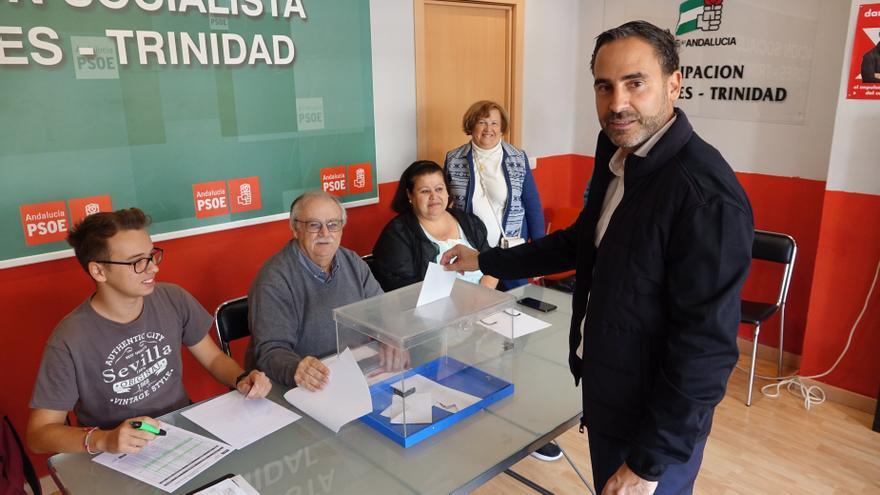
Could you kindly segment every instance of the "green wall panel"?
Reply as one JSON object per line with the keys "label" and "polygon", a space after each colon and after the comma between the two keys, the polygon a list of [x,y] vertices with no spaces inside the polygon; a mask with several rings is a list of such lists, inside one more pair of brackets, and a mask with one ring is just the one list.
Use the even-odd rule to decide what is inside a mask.
{"label": "green wall panel", "polygon": [[[28,57],[26,66],[0,62],[0,224],[0,261],[9,266],[25,257],[67,249],[63,241],[27,245],[20,212],[20,206],[109,194],[114,209],[139,206],[154,218],[152,233],[159,234],[285,213],[292,198],[306,190],[321,188],[320,169],[368,162],[373,165],[371,191],[341,196],[344,202],[374,199],[377,194],[368,0],[302,0],[308,19],[272,17],[268,0],[260,17],[208,15],[192,9],[184,13],[168,11],[167,1],[159,11],[151,13],[138,9],[133,0],[122,10],[111,10],[96,0],[89,8],[75,8],[60,0],[45,0],[44,6],[21,0],[17,3],[0,2],[0,26],[22,28],[23,34],[0,35],[7,57]],[[239,33],[247,42],[259,33],[271,48],[271,35],[290,36],[295,46],[295,62],[285,65],[171,64],[168,36],[204,33]],[[196,219],[192,184],[259,176],[261,209]],[[106,28],[159,32],[164,40],[165,65],[150,53],[146,64],[140,63],[135,39],[126,41],[128,65],[120,65],[115,40],[105,35]],[[29,53],[47,54],[30,43],[27,32],[37,25],[56,30],[63,60],[51,67],[36,64]],[[77,53],[78,46],[92,46],[99,54],[86,59]],[[298,104],[309,112],[298,116]]]}

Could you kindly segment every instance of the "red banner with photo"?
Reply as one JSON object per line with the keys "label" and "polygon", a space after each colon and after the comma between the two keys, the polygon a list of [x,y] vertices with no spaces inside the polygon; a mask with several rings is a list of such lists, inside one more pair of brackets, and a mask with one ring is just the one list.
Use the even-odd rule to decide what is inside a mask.
{"label": "red banner with photo", "polygon": [[880,3],[861,5],[857,17],[853,44],[851,65],[849,73],[847,99],[880,99]]}

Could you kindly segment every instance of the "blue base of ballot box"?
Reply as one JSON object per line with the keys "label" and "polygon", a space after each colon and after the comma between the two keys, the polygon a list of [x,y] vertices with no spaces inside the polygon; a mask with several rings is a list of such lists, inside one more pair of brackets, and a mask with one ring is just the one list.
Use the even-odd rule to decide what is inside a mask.
{"label": "blue base of ballot box", "polygon": [[[362,421],[401,446],[408,448],[449,427],[488,406],[514,393],[513,384],[449,357],[442,357],[370,386],[373,405],[373,412],[362,417]],[[403,379],[418,374],[442,385],[478,397],[479,401],[459,411],[453,413],[436,406],[432,407],[432,423],[414,424],[391,424],[391,418],[384,417],[381,413],[390,406],[395,392],[391,385]]]}

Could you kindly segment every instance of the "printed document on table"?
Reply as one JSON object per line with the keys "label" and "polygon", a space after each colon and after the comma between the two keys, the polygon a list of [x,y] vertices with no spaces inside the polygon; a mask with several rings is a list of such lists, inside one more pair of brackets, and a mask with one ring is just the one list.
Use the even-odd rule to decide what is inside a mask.
{"label": "printed document on table", "polygon": [[171,493],[231,452],[232,448],[225,444],[168,424],[163,423],[162,427],[168,433],[164,436],[157,436],[137,454],[116,454],[104,453],[94,457],[93,461],[151,485],[166,492]]}
{"label": "printed document on table", "polygon": [[276,431],[301,418],[298,414],[266,398],[246,399],[244,395],[234,390],[185,411],[181,414],[186,417],[236,449],[240,449],[267,435]]}
{"label": "printed document on table", "polygon": [[285,393],[284,398],[291,404],[336,433],[347,423],[373,411],[372,400],[366,380],[351,351],[347,348],[334,360],[323,361],[330,370],[330,376],[329,383],[321,390],[313,392],[301,387],[294,388]]}
{"label": "printed document on table", "polygon": [[442,266],[436,263],[429,262],[426,274],[422,284],[417,304],[418,307],[450,296],[456,276],[456,272],[444,270]]}
{"label": "printed document on table", "polygon": [[549,327],[551,324],[522,312],[513,310],[504,310],[479,320],[478,323],[484,327],[492,330],[508,338],[515,338],[523,336],[545,328]]}
{"label": "printed document on table", "polygon": [[238,474],[230,478],[225,479],[204,489],[194,492],[195,495],[260,495],[259,493],[242,475]]}

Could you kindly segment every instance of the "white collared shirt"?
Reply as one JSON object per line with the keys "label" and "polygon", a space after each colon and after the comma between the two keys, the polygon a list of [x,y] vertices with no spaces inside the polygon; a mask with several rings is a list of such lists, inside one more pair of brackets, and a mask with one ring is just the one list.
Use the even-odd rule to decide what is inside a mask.
{"label": "white collared shirt", "polygon": [[[622,199],[624,192],[624,177],[626,153],[619,147],[609,162],[609,168],[614,176],[609,183],[604,199],[599,219],[596,226],[594,244],[597,248],[600,244],[614,212]],[[676,119],[674,115],[669,121],[634,152],[635,156],[645,157],[668,130]]]}

